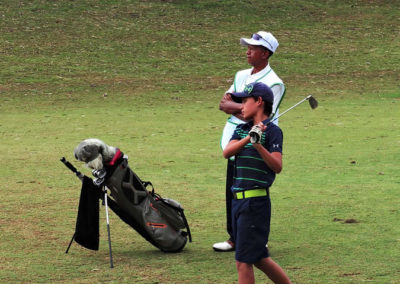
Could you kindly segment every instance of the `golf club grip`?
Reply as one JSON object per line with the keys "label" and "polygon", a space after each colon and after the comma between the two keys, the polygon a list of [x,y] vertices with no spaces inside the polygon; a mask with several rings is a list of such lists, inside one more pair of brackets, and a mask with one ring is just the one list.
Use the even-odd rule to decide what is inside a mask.
{"label": "golf club grip", "polygon": [[80,174],[74,166],[69,162],[64,158],[66,157],[62,157],[60,160],[63,164],[73,172],[77,174],[79,173]]}

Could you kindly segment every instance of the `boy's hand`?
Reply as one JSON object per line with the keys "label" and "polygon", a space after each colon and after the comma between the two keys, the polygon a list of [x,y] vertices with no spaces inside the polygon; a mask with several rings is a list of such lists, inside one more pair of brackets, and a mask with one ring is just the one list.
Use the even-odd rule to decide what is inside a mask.
{"label": "boy's hand", "polygon": [[253,126],[249,133],[250,138],[250,142],[253,144],[260,144],[261,140],[262,132],[264,132],[265,131],[267,127],[261,122],[258,124]]}
{"label": "boy's hand", "polygon": [[250,138],[250,142],[253,144],[259,144],[261,140],[262,131],[260,126],[258,125],[254,125],[256,126],[253,126],[249,133]]}

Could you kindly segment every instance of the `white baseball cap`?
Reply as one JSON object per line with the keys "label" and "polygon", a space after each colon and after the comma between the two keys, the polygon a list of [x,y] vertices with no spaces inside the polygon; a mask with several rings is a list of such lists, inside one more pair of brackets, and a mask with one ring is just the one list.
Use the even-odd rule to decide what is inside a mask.
{"label": "white baseball cap", "polygon": [[278,41],[277,40],[271,33],[263,31],[260,31],[254,34],[253,34],[251,38],[241,38],[239,42],[243,45],[260,45],[266,48],[274,53],[279,45]]}

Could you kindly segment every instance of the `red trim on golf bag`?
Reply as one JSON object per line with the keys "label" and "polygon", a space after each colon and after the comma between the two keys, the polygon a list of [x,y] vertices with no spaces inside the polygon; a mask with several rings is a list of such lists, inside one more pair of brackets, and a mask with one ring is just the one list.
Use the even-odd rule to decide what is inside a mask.
{"label": "red trim on golf bag", "polygon": [[124,154],[120,151],[121,150],[117,148],[116,151],[117,149],[116,153],[113,158],[108,165],[109,166],[113,166],[119,158],[120,159],[123,155]]}
{"label": "red trim on golf bag", "polygon": [[166,224],[158,223],[154,223],[148,222],[147,221],[146,226],[156,228],[167,228],[167,225]]}

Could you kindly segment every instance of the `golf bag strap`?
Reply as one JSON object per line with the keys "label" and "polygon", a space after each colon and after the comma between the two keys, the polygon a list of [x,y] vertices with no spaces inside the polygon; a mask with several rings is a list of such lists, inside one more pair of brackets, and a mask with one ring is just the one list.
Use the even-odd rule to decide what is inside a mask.
{"label": "golf bag strap", "polygon": [[189,226],[189,225],[182,209],[181,214],[182,218],[184,222],[185,226],[186,227],[189,240],[189,242],[192,242],[192,238],[191,233]]}

